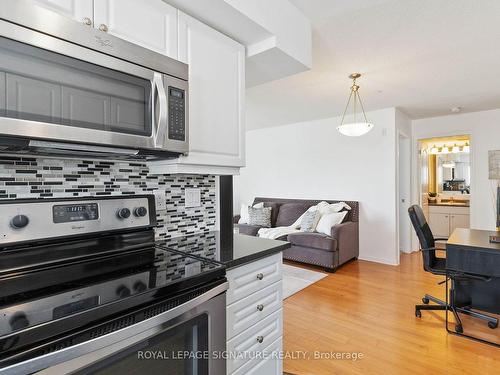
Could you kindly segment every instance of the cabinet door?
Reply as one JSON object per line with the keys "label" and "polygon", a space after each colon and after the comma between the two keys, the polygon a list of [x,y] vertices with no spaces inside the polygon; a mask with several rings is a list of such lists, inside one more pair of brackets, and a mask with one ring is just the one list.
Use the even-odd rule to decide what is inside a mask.
{"label": "cabinet door", "polygon": [[94,10],[95,28],[106,29],[109,33],[128,41],[150,49],[173,58],[177,59],[177,9],[160,0],[94,0]]}
{"label": "cabinet door", "polygon": [[437,237],[449,237],[450,231],[449,233],[450,227],[450,221],[449,214],[441,213],[432,213],[432,211],[429,215],[429,225],[434,236]]}
{"label": "cabinet door", "polygon": [[470,219],[469,221],[470,216],[469,215],[459,214],[451,214],[450,217],[450,234],[457,228],[469,228],[470,226]]}
{"label": "cabinet door", "polygon": [[93,22],[93,0],[32,0],[35,4],[63,15],[76,20],[83,23],[86,18],[88,21]]}
{"label": "cabinet door", "polygon": [[179,11],[179,60],[189,64],[189,132],[190,151],[188,156],[180,158],[180,162],[191,164],[223,166],[244,166],[244,120],[243,115],[245,80],[245,50],[242,45],[195,19]]}

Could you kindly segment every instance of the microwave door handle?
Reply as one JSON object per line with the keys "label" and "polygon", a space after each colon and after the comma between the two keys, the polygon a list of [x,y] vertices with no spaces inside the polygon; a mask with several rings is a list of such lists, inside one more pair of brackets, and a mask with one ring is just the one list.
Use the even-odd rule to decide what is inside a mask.
{"label": "microwave door handle", "polygon": [[164,145],[165,134],[167,129],[167,97],[161,73],[155,72],[153,80],[154,90],[157,96],[158,100],[159,110],[157,111],[158,115],[155,121],[156,127],[154,137],[154,144],[155,148],[162,148]]}

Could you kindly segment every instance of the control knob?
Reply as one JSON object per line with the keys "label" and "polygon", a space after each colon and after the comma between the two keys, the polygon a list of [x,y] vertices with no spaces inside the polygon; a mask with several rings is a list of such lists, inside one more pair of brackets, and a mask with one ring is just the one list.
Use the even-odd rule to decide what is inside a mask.
{"label": "control knob", "polygon": [[26,316],[24,312],[19,312],[12,316],[12,317],[9,322],[10,325],[12,330],[15,331],[25,328],[29,326],[29,321]]}
{"label": "control knob", "polygon": [[122,219],[126,219],[129,218],[131,213],[129,209],[127,208],[122,208],[118,210],[117,214],[118,218]]}
{"label": "control knob", "polygon": [[143,282],[141,281],[137,281],[133,286],[133,288],[136,293],[140,293],[146,290],[147,289],[147,285]]}
{"label": "control knob", "polygon": [[142,217],[146,216],[147,212],[147,211],[146,207],[139,207],[134,209],[134,215],[137,217]]}
{"label": "control knob", "polygon": [[28,216],[20,214],[15,216],[11,219],[11,220],[10,224],[12,228],[17,229],[21,229],[25,227],[29,224],[29,220]]}
{"label": "control knob", "polygon": [[130,296],[131,294],[131,292],[129,288],[124,285],[120,285],[117,289],[116,292],[117,296],[118,296],[121,298],[125,298]]}

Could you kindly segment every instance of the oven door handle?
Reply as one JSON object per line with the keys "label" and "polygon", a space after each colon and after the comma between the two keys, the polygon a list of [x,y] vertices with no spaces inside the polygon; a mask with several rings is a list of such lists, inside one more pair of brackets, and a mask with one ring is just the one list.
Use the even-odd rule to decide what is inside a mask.
{"label": "oven door handle", "polygon": [[181,315],[191,310],[224,292],[228,289],[228,282],[224,282],[208,291],[172,309],[130,326],[122,329],[73,346],[68,347],[52,353],[47,354],[5,367],[0,369],[1,375],[13,375],[23,373],[31,373],[45,369],[107,347],[121,341],[137,336],[137,340],[141,340],[140,334],[144,332],[152,329]]}
{"label": "oven door handle", "polygon": [[[167,119],[168,113],[167,104],[167,97],[162,76],[162,73],[154,72],[153,82],[154,90],[153,91],[158,99],[158,104],[159,106],[158,111],[155,110],[155,116],[157,112],[157,117],[155,119],[155,123],[156,127],[154,137],[154,144],[155,148],[163,148],[165,141],[165,137],[167,129]],[[156,104],[156,101],[153,102]]]}

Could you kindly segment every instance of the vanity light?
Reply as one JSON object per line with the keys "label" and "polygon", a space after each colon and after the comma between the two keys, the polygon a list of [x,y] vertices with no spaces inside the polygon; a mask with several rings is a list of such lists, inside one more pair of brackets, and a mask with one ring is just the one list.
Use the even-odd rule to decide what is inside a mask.
{"label": "vanity light", "polygon": [[[336,128],[340,133],[346,136],[361,136],[367,133],[373,129],[374,125],[368,121],[366,116],[362,102],[359,93],[359,85],[356,85],[356,80],[362,75],[358,73],[353,73],[348,77],[353,80],[353,85],[351,86],[351,90],[349,98],[342,117],[341,124]],[[353,96],[353,109],[354,121],[350,123],[344,123],[345,116],[352,98]],[[356,117],[357,105],[358,101],[363,117],[361,121],[357,121]]]}
{"label": "vanity light", "polygon": [[460,149],[458,145],[456,144],[455,144],[452,149],[452,153],[459,153],[460,151]]}
{"label": "vanity light", "polygon": [[463,152],[468,153],[470,152],[470,147],[469,142],[466,142],[464,146],[463,147]]}
{"label": "vanity light", "polygon": [[433,154],[437,154],[439,153],[439,149],[435,146],[437,145],[432,145],[434,146],[430,149],[430,153]]}

